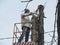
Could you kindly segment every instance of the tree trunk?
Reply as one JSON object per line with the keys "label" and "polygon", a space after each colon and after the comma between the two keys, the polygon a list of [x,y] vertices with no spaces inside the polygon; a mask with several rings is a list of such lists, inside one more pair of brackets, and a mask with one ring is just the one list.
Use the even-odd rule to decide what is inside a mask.
{"label": "tree trunk", "polygon": [[57,15],[58,13],[57,22],[57,26],[58,38],[58,45],[60,45],[60,0],[58,0],[58,2],[57,6],[58,10]]}

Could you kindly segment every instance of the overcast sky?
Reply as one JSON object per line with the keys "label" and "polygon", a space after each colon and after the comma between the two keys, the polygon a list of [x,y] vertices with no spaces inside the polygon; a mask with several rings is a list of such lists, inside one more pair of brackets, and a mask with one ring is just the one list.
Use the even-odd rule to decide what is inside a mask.
{"label": "overcast sky", "polygon": [[[20,17],[21,15],[20,14],[22,13],[22,9],[23,11],[26,5],[26,3],[21,3],[21,0],[0,0],[0,38],[11,37],[13,36],[13,29],[14,25],[13,27],[14,23],[19,22],[20,22]],[[31,12],[34,12],[37,8],[37,6],[41,4],[45,6],[44,13],[45,11],[45,16],[48,18],[44,19],[44,30],[45,32],[50,31],[52,31],[54,28],[54,20],[55,12],[56,8],[57,0],[34,0],[29,4],[28,9],[30,9]],[[0,40],[0,45],[12,45],[12,39],[6,39],[4,40]],[[50,41],[51,39],[51,37],[47,34],[45,34],[45,41]],[[47,2],[46,3],[46,4],[43,3]],[[51,35],[53,34],[51,33],[50,33]],[[49,37],[49,38],[48,39],[48,37]],[[46,40],[46,38],[47,38],[47,39]]]}

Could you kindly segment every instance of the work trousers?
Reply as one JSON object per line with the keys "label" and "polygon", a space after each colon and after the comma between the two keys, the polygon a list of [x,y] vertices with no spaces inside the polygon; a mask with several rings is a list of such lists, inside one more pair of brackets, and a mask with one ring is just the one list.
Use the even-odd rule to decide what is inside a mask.
{"label": "work trousers", "polygon": [[22,26],[22,33],[18,40],[18,43],[22,43],[20,42],[22,41],[24,36],[25,36],[25,42],[27,42],[29,38],[30,28],[25,26]]}

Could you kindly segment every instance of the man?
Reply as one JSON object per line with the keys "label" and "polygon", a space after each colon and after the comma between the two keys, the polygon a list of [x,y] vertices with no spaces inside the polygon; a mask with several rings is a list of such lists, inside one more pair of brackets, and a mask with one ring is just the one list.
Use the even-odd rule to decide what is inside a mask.
{"label": "man", "polygon": [[31,15],[29,10],[27,9],[25,9],[24,15],[23,13],[21,17],[22,29],[22,33],[19,39],[18,38],[18,43],[22,43],[20,42],[24,39],[23,38],[25,34],[25,42],[27,42],[29,38],[29,34],[31,26],[30,19],[29,20],[29,15]]}

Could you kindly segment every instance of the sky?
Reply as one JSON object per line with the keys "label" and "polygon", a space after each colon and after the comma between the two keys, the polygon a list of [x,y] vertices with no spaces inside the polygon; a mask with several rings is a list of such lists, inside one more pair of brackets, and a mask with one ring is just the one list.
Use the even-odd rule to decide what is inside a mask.
{"label": "sky", "polygon": [[[22,0],[0,0],[0,38],[12,37],[13,35],[13,31],[14,23],[21,22],[20,18],[21,19],[20,17],[22,12],[25,8],[26,7],[26,3],[21,3]],[[29,8],[31,12],[34,12],[37,8],[37,6],[41,4],[45,6],[44,13],[47,18],[44,19],[44,31],[46,32],[55,30],[54,29],[54,23],[55,13],[57,2],[57,0],[34,0],[31,2],[30,3],[28,6],[28,10]],[[0,45],[8,45],[6,44],[11,45],[12,45],[12,39],[7,39],[3,40],[0,40]],[[45,34],[45,41],[50,41],[51,39],[51,37],[47,34]],[[51,35],[52,35],[52,33],[48,33]],[[46,5],[45,3],[46,1]],[[48,37],[49,37],[49,38],[48,39]]]}

